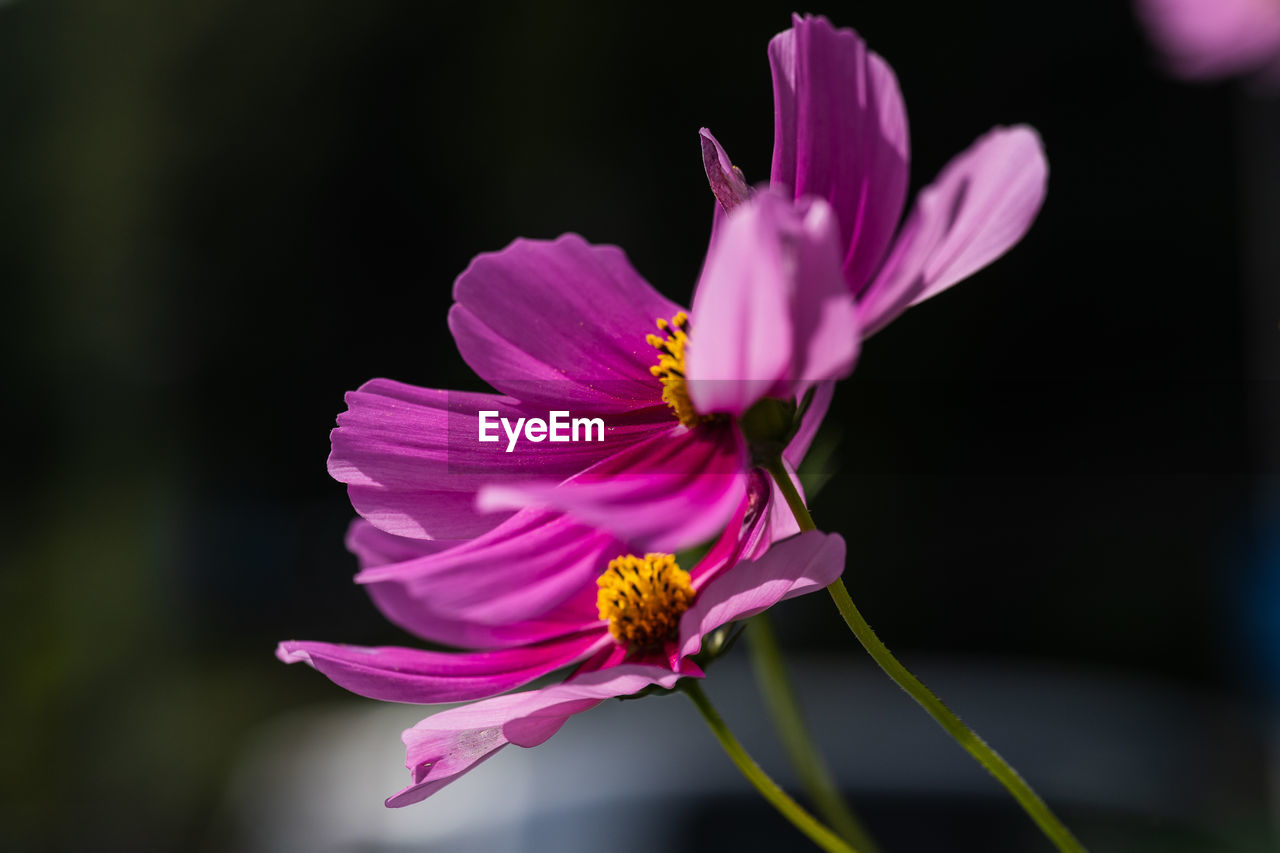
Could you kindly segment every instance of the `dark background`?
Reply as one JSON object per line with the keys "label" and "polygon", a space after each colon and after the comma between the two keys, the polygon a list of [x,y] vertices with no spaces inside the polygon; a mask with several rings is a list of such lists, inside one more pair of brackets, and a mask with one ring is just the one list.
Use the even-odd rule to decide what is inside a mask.
{"label": "dark background", "polygon": [[[180,849],[210,845],[215,802],[246,734],[276,713],[341,692],[315,674],[274,661],[274,642],[293,637],[372,643],[407,643],[349,582],[355,565],[340,543],[351,508],[323,464],[343,392],[376,375],[437,387],[481,388],[457,354],[445,324],[452,281],[475,253],[570,230],[624,247],[639,272],[686,304],[704,252],[713,204],[702,173],[697,128],[708,125],[752,181],[767,179],[773,134],[766,41],[789,23],[786,4],[607,8],[598,3],[463,5],[196,0],[32,1],[0,6],[0,265],[7,442],[0,613],[11,645],[3,706],[4,802],[0,839],[10,849]],[[1169,684],[1241,705],[1262,720],[1276,686],[1277,537],[1266,505],[1276,469],[1261,405],[1274,397],[1274,368],[1261,362],[1278,317],[1256,311],[1254,291],[1275,288],[1248,234],[1275,234],[1257,161],[1275,101],[1238,84],[1189,85],[1164,76],[1123,2],[1044,5],[1000,0],[929,4],[886,1],[814,9],[861,33],[897,70],[912,123],[912,193],[991,125],[1030,122],[1044,137],[1052,174],[1046,206],[1030,234],[1006,258],[872,338],[829,417],[830,479],[813,505],[819,524],[848,538],[850,591],[885,639],[907,659],[937,654],[1067,668]],[[788,647],[858,653],[817,596],[779,614]],[[1262,771],[1245,762],[1240,820],[1261,823]]]}

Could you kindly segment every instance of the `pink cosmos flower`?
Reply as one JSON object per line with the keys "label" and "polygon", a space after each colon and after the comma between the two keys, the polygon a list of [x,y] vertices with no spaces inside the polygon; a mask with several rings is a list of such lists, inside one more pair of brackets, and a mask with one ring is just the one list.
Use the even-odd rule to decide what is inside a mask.
{"label": "pink cosmos flower", "polygon": [[[739,518],[687,574],[670,554],[623,555],[552,609],[522,622],[486,625],[483,597],[500,589],[496,581],[477,591],[465,582],[466,568],[490,560],[510,560],[520,569],[526,557],[536,562],[540,555],[520,533],[485,537],[481,545],[437,549],[437,543],[391,536],[361,521],[354,525],[349,539],[365,568],[360,577],[389,618],[425,638],[447,642],[484,641],[528,644],[490,651],[450,653],[391,647],[370,648],[298,641],[281,643],[276,653],[284,663],[306,662],[345,688],[376,699],[421,703],[460,701],[495,695],[574,662],[582,663],[566,682],[538,690],[504,695],[434,714],[403,734],[412,784],[387,800],[387,806],[404,806],[424,799],[510,743],[530,748],[548,739],[569,718],[611,697],[635,693],[652,685],[670,689],[681,677],[702,677],[692,657],[700,652],[704,635],[729,622],[750,617],[780,601],[826,587],[843,571],[845,548],[840,537],[813,531],[779,542],[758,558],[769,514],[757,511],[753,518]],[[448,598],[462,597],[480,608],[469,619],[457,620],[457,609],[441,614],[437,592]],[[592,547],[590,531],[578,525],[574,533],[562,530],[565,548]],[[454,564],[432,559],[450,551],[465,551]]]}
{"label": "pink cosmos flower", "polygon": [[[775,135],[770,186],[798,198],[816,196],[829,202],[839,223],[841,264],[845,282],[856,298],[862,335],[870,336],[908,308],[944,290],[995,260],[1021,239],[1037,215],[1046,191],[1047,165],[1038,135],[1028,126],[993,129],[948,164],[933,183],[922,190],[900,228],[908,179],[909,141],[905,107],[894,72],[852,29],[834,29],[824,17],[794,16],[793,27],[772,39],[768,51],[774,86]],[[716,221],[751,195],[747,182],[709,131],[702,129],[704,165],[720,207]]]}
{"label": "pink cosmos flower", "polygon": [[[859,341],[852,299],[841,281],[838,225],[831,207],[818,198],[795,203],[779,194],[762,193],[727,217],[710,247],[691,311],[685,312],[641,279],[617,248],[590,245],[574,234],[549,241],[518,240],[500,252],[478,256],[456,282],[448,324],[463,357],[500,395],[427,390],[379,379],[350,394],[333,436],[329,472],[349,487],[350,500],[362,516],[387,533],[413,538],[469,539],[510,521],[510,513],[485,515],[475,511],[478,493],[486,510],[542,505],[651,549],[673,551],[715,537],[732,515],[763,496],[749,494],[751,459],[735,419],[766,395],[794,400],[811,388],[851,372]],[[511,423],[560,411],[601,418],[608,429],[603,442],[480,443],[480,411],[495,411]],[[787,462],[797,463],[815,434],[827,397],[817,399],[786,449]]]}
{"label": "pink cosmos flower", "polygon": [[1137,0],[1136,8],[1152,39],[1163,52],[1172,71],[1183,78],[1210,79],[1258,71],[1270,79],[1280,78],[1280,0]]}

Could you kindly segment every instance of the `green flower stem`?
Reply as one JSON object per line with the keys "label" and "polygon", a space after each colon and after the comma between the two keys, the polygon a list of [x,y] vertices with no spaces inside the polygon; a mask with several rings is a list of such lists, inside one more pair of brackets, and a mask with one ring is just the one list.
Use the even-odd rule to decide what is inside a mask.
{"label": "green flower stem", "polygon": [[828,853],[858,853],[854,849],[805,810],[789,796],[759,767],[729,730],[696,679],[689,678],[680,681],[679,686],[691,698],[725,751],[742,773],[770,803],[785,817],[819,847]]}
{"label": "green flower stem", "polygon": [[806,728],[797,699],[787,674],[771,621],[766,612],[753,617],[748,624],[749,649],[758,685],[803,788],[824,821],[844,839],[865,853],[878,853],[878,847],[839,792],[833,777],[814,744]]}
{"label": "green flower stem", "polygon": [[780,456],[776,456],[766,462],[766,467],[784,496],[788,505],[800,527],[801,531],[805,532],[816,529],[816,525],[783,464]]}
{"label": "green flower stem", "polygon": [[[933,717],[935,721],[1003,785],[1046,836],[1062,853],[1085,853],[1085,849],[1020,775],[993,749],[966,725],[917,678],[898,661],[878,637],[854,604],[842,580],[838,579],[827,588],[837,608],[852,632],[875,661],[889,676]],[[817,529],[779,457],[768,462],[767,467],[786,499],[802,531]]]}

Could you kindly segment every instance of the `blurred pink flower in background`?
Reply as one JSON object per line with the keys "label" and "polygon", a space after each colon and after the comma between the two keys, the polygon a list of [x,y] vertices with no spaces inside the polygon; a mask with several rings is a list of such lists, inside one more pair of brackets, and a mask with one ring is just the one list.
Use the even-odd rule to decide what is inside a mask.
{"label": "blurred pink flower in background", "polygon": [[1136,0],[1137,13],[1173,73],[1188,79],[1213,79],[1242,74],[1255,74],[1273,81],[1280,81],[1280,0]]}

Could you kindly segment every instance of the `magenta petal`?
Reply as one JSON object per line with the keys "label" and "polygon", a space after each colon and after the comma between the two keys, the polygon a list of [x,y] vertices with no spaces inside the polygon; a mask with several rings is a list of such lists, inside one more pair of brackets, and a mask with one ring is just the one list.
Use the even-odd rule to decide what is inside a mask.
{"label": "magenta petal", "polygon": [[558,510],[648,550],[672,552],[712,539],[733,514],[746,491],[745,450],[738,430],[730,424],[703,424],[691,430],[680,426],[624,451],[558,486],[550,483],[524,483],[487,487],[480,492],[479,503],[484,510],[536,505]]}
{"label": "magenta petal", "polygon": [[394,581],[365,584],[365,589],[382,614],[392,623],[424,639],[460,648],[495,649],[526,645],[569,635],[600,624],[595,607],[595,589],[587,588],[559,605],[531,618],[505,624],[491,625],[464,618],[443,616],[430,610],[430,594]]}
{"label": "magenta petal", "polygon": [[354,509],[377,527],[403,537],[441,537],[451,540],[472,537],[482,534],[505,519],[508,515],[478,513],[475,507],[475,493],[471,491],[417,489],[410,491],[397,491],[365,486],[348,486],[348,495]]}
{"label": "magenta petal", "polygon": [[816,385],[808,407],[802,417],[800,426],[784,452],[784,459],[793,466],[799,466],[805,457],[813,441],[816,437],[834,396],[836,382],[828,380]]}
{"label": "magenta petal", "polygon": [[[763,546],[744,552],[747,557],[757,557],[764,553],[764,549],[773,543],[791,539],[801,532],[798,522],[795,517],[779,487],[772,477],[769,477],[768,513],[764,527]],[[783,466],[795,490],[807,504],[807,498],[795,468],[784,458]]]}
{"label": "magenta petal", "polygon": [[872,285],[858,298],[865,335],[873,333],[909,307],[944,290],[995,260],[1020,240],[1034,220],[1045,197],[1048,169],[1039,135],[1028,126],[993,129],[948,164],[933,183],[921,191],[894,248]]}
{"label": "magenta petal", "polygon": [[681,653],[685,657],[698,653],[705,634],[728,622],[747,618],[765,610],[777,602],[821,589],[835,581],[843,571],[845,558],[845,543],[839,535],[810,531],[776,544],[758,560],[742,562],[707,585],[682,617],[680,625]]}
{"label": "magenta petal", "polygon": [[807,199],[797,204],[773,191],[759,193],[730,213],[713,242],[695,296],[692,314],[693,331],[686,358],[689,395],[699,412],[741,415],[764,395],[788,397],[812,382],[843,377],[851,371],[859,346],[854,304],[840,271],[838,234],[830,206],[819,199]]}
{"label": "magenta petal", "polygon": [[596,646],[613,641],[599,632],[588,632],[533,646],[472,653],[437,652],[397,647],[369,647],[300,641],[281,642],[276,656],[285,663],[305,662],[339,685],[360,695],[379,700],[424,704],[467,700],[491,696],[524,684],[540,676],[587,656]]}
{"label": "magenta petal", "polygon": [[701,128],[700,137],[705,171],[712,191],[723,211],[727,212],[731,211],[750,197],[751,189],[747,184],[741,170],[734,166],[723,148],[707,128]]}
{"label": "magenta petal", "polygon": [[[532,618],[498,625],[488,625],[464,618],[446,616],[434,611],[432,590],[419,585],[390,580],[365,582],[364,587],[377,607],[389,621],[422,638],[456,647],[483,649],[525,645],[578,632],[598,624],[594,587],[589,584],[559,604]],[[410,539],[394,536],[379,530],[363,519],[352,522],[347,537],[347,548],[358,556],[362,569],[410,564],[424,557],[464,544],[452,541]]]}
{"label": "magenta petal", "polygon": [[748,475],[748,492],[741,501],[719,536],[711,542],[706,552],[694,565],[685,567],[690,575],[692,585],[695,590],[700,589],[720,573],[736,564],[743,549],[758,538],[757,532],[766,517],[761,504],[766,498],[756,492],[764,481],[764,473],[757,470]]}
{"label": "magenta petal", "polygon": [[361,569],[412,560],[457,546],[464,540],[431,540],[403,537],[387,533],[362,518],[355,518],[349,526],[345,539],[346,548],[356,556]]}
{"label": "magenta petal", "polygon": [[518,239],[501,251],[477,256],[456,282],[449,324],[463,358],[484,379],[500,391],[539,407],[579,409],[598,413],[631,411],[660,404],[660,386],[648,372],[656,357],[644,337],[655,330],[655,319],[672,317],[680,309],[640,278],[617,246],[593,246],[575,234],[567,234],[553,241]]}
{"label": "magenta petal", "polygon": [[560,729],[570,716],[588,710],[608,698],[633,694],[655,683],[669,689],[683,676],[657,667],[625,665],[586,674],[570,682],[538,690],[498,697],[441,712],[425,719],[403,734],[406,751],[406,764],[412,775],[412,784],[387,800],[387,807],[400,807],[421,801],[482,762],[509,743],[524,747],[538,746]]}
{"label": "magenta petal", "polygon": [[[431,610],[431,591],[390,580],[365,583],[364,588],[383,615],[394,624],[424,639],[456,647],[483,649],[525,645],[577,632],[596,622],[594,589],[587,589],[535,618],[501,625],[486,625],[470,620],[444,616]],[[350,526],[346,540],[347,548],[357,556],[362,569],[405,563],[461,545],[458,541],[413,539],[395,536],[378,529],[364,519],[356,519]]]}
{"label": "magenta petal", "polygon": [[854,301],[840,273],[837,226],[830,206],[818,199],[804,199],[796,205],[796,211],[801,217],[796,231],[790,236],[794,282],[792,321],[794,327],[792,364],[788,377],[791,383],[787,395],[805,390],[814,383],[847,377],[852,371],[860,348],[860,337]]}
{"label": "magenta petal", "polygon": [[445,550],[409,560],[365,569],[357,578],[359,583],[394,582],[422,600],[424,608],[439,616],[493,626],[508,624],[544,614],[594,582],[613,558],[627,551],[626,545],[609,534],[561,514],[544,510],[524,509],[487,534]]}
{"label": "magenta petal", "polygon": [[[348,410],[338,416],[338,428],[331,433],[330,474],[349,486],[349,495],[357,512],[385,531],[410,538],[469,538],[494,527],[503,517],[485,516],[474,511],[475,490],[485,482],[525,475],[559,480],[593,465],[606,456],[653,433],[655,425],[613,422],[604,442],[521,443],[507,453],[507,441],[480,442],[478,411],[495,411],[513,423],[523,417],[548,417],[548,411],[494,395],[426,389],[384,379],[374,379],[346,395]],[[670,424],[665,414],[660,427]]]}
{"label": "magenta petal", "polygon": [[894,72],[850,29],[835,30],[824,17],[794,17],[793,28],[776,36],[769,45],[775,104],[775,139],[771,183],[791,188],[796,199],[809,194],[828,200],[839,220],[845,277],[853,290],[858,293],[878,267],[891,240],[903,208],[908,177],[909,135],[905,109]]}
{"label": "magenta petal", "polygon": [[741,415],[785,377],[791,366],[794,330],[791,321],[795,285],[790,253],[783,246],[789,224],[789,203],[774,194],[762,193],[750,203],[738,206],[717,231],[696,290],[691,314],[692,334],[686,357],[689,396],[699,412]]}

